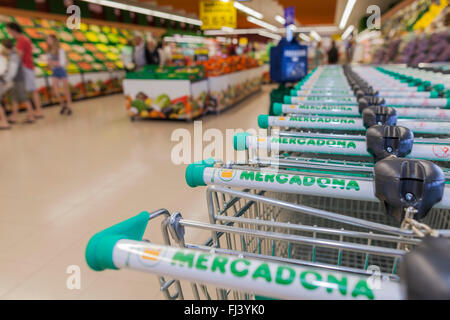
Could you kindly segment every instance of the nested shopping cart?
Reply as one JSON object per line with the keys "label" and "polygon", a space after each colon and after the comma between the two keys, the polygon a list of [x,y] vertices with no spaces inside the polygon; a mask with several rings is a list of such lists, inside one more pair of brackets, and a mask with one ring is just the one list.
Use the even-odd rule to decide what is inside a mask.
{"label": "nested shopping cart", "polygon": [[[267,149],[274,149],[273,143],[287,145],[265,158],[248,157],[245,163],[224,163],[210,159],[188,165],[186,172],[186,183],[192,187],[207,186],[208,223],[184,219],[179,212],[171,214],[164,209],[150,214],[146,212],[96,234],[87,245],[86,258],[90,267],[95,270],[131,268],[159,275],[162,290],[168,299],[180,299],[188,297],[214,299],[247,299],[270,298],[295,299],[349,299],[450,298],[450,286],[445,285],[449,270],[450,206],[450,186],[448,172],[429,161],[399,157],[410,153],[413,144],[416,156],[431,143],[425,139],[414,139],[410,131],[393,126],[377,125],[372,141],[365,137],[354,141],[347,136],[329,138],[319,132],[312,136],[291,136],[296,145],[313,146],[305,139],[314,139],[315,148],[327,146],[321,150],[329,159],[299,158],[299,149],[286,149],[294,144],[290,140],[260,141],[261,137],[239,136],[235,138],[235,148],[249,150],[262,145]],[[159,245],[141,241],[148,222],[163,215],[161,227],[165,244]],[[353,144],[365,157],[373,156],[376,163],[347,160],[352,154],[342,153],[344,160],[335,160],[330,150]],[[193,242],[185,239],[193,239],[198,230],[208,231],[210,238]],[[388,113],[374,112],[375,119],[390,119]],[[431,144],[442,148],[448,140],[433,140]],[[393,128],[394,134],[384,135],[386,128]],[[295,152],[282,158],[280,152]],[[332,68],[333,73],[340,73],[339,68]]]}
{"label": "nested shopping cart", "polygon": [[[450,299],[450,286],[448,286],[449,238],[448,230],[432,230],[421,224],[411,228],[395,227],[359,218],[330,212],[271,198],[260,192],[238,191],[216,186],[207,188],[207,196],[210,218],[210,223],[187,220],[178,212],[171,214],[166,210],[160,210],[150,214],[145,212],[96,234],[89,242],[86,251],[86,259],[89,266],[96,271],[128,268],[150,273],[159,276],[162,291],[168,299],[200,298],[213,299],[265,299],[269,298],[292,299]],[[161,225],[164,241],[163,245],[142,241],[148,222],[163,216]],[[185,241],[186,234],[205,229],[212,234],[205,242],[194,243]],[[284,211],[297,214],[303,224],[283,220]],[[419,230],[441,237],[423,236]]]}

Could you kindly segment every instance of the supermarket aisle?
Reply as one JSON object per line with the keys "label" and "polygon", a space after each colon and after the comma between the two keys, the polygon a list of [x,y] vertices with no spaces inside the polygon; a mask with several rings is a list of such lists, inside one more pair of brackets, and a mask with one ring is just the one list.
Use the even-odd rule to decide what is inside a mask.
{"label": "supermarket aisle", "polygon": [[[0,299],[149,299],[162,298],[156,277],[140,273],[111,271],[99,273],[89,270],[84,261],[84,251],[86,243],[93,234],[103,228],[145,210],[164,208],[181,211],[185,218],[206,220],[205,188],[191,189],[185,184],[184,175],[185,165],[175,166],[170,159],[171,148],[176,144],[170,141],[172,131],[182,126],[193,132],[193,124],[175,122],[130,122],[124,109],[124,98],[120,95],[75,103],[74,115],[69,118],[60,116],[58,108],[45,109],[45,119],[34,125],[19,125],[9,132],[0,132],[1,163],[0,177]],[[228,128],[257,128],[257,114],[267,112],[270,87],[265,87],[262,93],[256,94],[220,116],[209,116],[203,120],[203,129],[216,128],[224,131]],[[69,275],[65,272],[70,264],[81,268],[81,289],[69,290],[66,285]],[[160,242],[160,229],[158,220],[145,238]],[[205,238],[207,234],[196,234],[193,238]]]}

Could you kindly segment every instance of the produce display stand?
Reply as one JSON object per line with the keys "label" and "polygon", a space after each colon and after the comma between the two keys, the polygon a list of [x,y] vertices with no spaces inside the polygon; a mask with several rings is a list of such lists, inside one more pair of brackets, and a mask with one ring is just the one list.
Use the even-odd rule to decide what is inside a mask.
{"label": "produce display stand", "polygon": [[124,93],[128,102],[127,109],[132,120],[143,119],[159,119],[182,120],[192,120],[199,117],[205,112],[206,100],[208,88],[208,80],[158,79],[130,79],[128,78],[123,81]]}
{"label": "produce display stand", "polygon": [[215,111],[220,112],[236,104],[246,98],[250,95],[260,90],[262,83],[264,73],[268,71],[270,65],[265,65],[245,70],[208,78],[209,92],[210,97],[216,106]]}
{"label": "produce display stand", "polygon": [[269,69],[268,64],[258,67],[217,76],[210,76],[204,80],[202,71],[180,74],[180,69],[169,67],[166,71],[153,68],[148,72],[129,73],[123,83],[125,96],[127,101],[127,108],[131,120],[152,120],[156,119],[175,120],[185,120],[190,121],[209,113],[218,113],[232,106],[261,89],[263,74]]}
{"label": "produce display stand", "polygon": [[[37,87],[40,94],[42,105],[47,106],[57,103],[51,89],[51,72],[48,67],[46,55],[47,49],[46,39],[52,34],[56,35],[60,41],[61,48],[65,50],[68,62],[67,69],[72,97],[74,101],[122,92],[122,79],[126,76],[120,56],[121,49],[133,35],[134,31],[162,34],[165,30],[160,28],[138,26],[114,22],[83,18],[80,29],[70,31],[65,24],[67,17],[62,15],[22,10],[0,7],[1,11],[0,34],[0,39],[11,37],[6,30],[6,22],[11,21],[18,23],[23,29],[25,35],[32,41]],[[10,111],[10,98],[6,94],[3,101],[7,111]]]}

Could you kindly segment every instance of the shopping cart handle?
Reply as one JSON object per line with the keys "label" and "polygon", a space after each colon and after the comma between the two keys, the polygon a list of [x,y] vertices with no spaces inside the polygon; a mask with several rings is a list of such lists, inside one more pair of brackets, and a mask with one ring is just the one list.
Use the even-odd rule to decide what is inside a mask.
{"label": "shopping cart handle", "polygon": [[262,115],[262,114],[258,116],[258,126],[263,129],[267,129],[269,125],[269,116],[267,115]]}
{"label": "shopping cart handle", "polygon": [[233,138],[233,142],[234,148],[236,151],[246,150],[248,149],[247,144],[247,137],[250,136],[250,133],[246,132],[236,133]]}
{"label": "shopping cart handle", "polygon": [[283,104],[278,102],[273,103],[272,112],[274,116],[279,116],[283,114],[283,112],[282,108]]}
{"label": "shopping cart handle", "polygon": [[405,255],[400,270],[401,281],[406,285],[406,291],[408,299],[417,300],[450,300],[450,239],[446,238],[440,238],[426,237],[417,248]]}
{"label": "shopping cart handle", "polygon": [[94,235],[87,244],[85,255],[86,262],[90,268],[96,271],[101,271],[107,269],[117,269],[113,262],[113,256],[112,256],[114,247],[117,241],[124,239],[141,241],[149,220],[150,213],[144,211],[133,217],[112,226]]}
{"label": "shopping cart handle", "polygon": [[204,182],[203,175],[204,169],[208,167],[214,167],[215,163],[215,162],[214,158],[208,158],[208,159],[196,162],[189,164],[187,168],[186,169],[185,178],[188,185],[193,188],[199,186],[206,186],[206,183]]}

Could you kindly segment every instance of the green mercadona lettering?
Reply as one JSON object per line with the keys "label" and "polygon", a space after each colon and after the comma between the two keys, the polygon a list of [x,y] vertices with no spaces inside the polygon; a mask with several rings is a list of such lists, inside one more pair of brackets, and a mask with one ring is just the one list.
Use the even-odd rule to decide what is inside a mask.
{"label": "green mercadona lettering", "polygon": [[353,101],[349,98],[341,97],[335,97],[332,99],[328,97],[308,97],[307,100],[310,101],[336,101],[349,102]]}
{"label": "green mercadona lettering", "polygon": [[307,110],[313,110],[326,111],[333,110],[348,111],[352,111],[352,109],[351,107],[341,106],[324,106],[304,105],[300,105],[299,104],[298,109]]}
{"label": "green mercadona lettering", "polygon": [[322,273],[311,270],[300,271],[285,265],[279,265],[275,268],[267,263],[251,261],[244,258],[238,258],[216,255],[205,253],[195,253],[182,250],[175,252],[171,260],[171,264],[196,270],[220,274],[230,274],[238,280],[245,278],[264,282],[270,284],[274,283],[281,286],[295,285],[310,291],[319,290],[323,290],[329,294],[336,292],[343,296],[349,295],[354,298],[363,296],[370,300],[374,300],[374,294],[372,290],[365,279],[361,279],[354,284],[349,284],[348,277],[344,275],[337,276],[330,273]]}
{"label": "green mercadona lettering", "polygon": [[350,118],[342,118],[322,117],[307,117],[297,116],[299,117],[292,116],[294,117],[289,117],[289,121],[306,122],[328,123],[343,124],[355,124],[355,120]]}
{"label": "green mercadona lettering", "polygon": [[306,187],[314,186],[315,185],[324,188],[332,187],[334,189],[338,188],[344,190],[352,190],[359,191],[360,187],[357,181],[335,178],[324,177],[304,176],[284,174],[276,174],[266,173],[251,171],[242,171],[239,177],[240,180],[254,181],[261,182],[282,184],[296,184],[300,186],[302,185]]}
{"label": "green mercadona lettering", "polygon": [[356,145],[354,141],[348,140],[344,140],[322,139],[296,138],[291,138],[271,137],[271,143],[282,144],[306,145],[311,146],[329,146],[341,148],[356,149]]}

